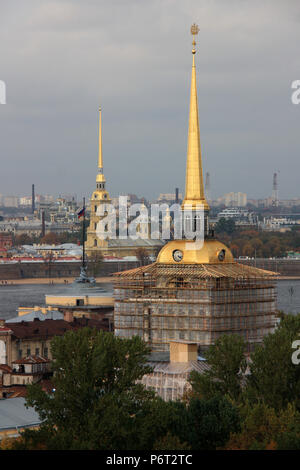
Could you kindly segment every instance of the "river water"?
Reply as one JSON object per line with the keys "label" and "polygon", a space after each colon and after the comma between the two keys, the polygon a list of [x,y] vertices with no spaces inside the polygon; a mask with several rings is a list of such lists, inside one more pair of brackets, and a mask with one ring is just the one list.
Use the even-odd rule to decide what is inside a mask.
{"label": "river water", "polygon": [[[31,284],[3,285],[0,284],[0,319],[6,319],[16,317],[18,307],[31,307],[45,305],[45,294],[54,295],[62,295],[67,294],[72,295],[74,292],[74,287],[70,285],[58,284],[54,285],[44,284]],[[300,279],[298,280],[278,280],[277,287],[278,298],[277,305],[278,310],[282,310],[286,313],[300,313]],[[96,290],[104,293],[112,294],[112,284],[98,284]],[[90,290],[85,293],[92,295],[94,288],[85,288]],[[76,285],[76,290],[79,288]]]}

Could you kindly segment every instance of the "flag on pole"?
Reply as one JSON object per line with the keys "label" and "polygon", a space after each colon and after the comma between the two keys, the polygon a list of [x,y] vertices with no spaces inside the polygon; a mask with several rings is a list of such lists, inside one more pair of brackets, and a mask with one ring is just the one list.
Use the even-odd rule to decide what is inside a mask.
{"label": "flag on pole", "polygon": [[78,219],[82,217],[83,215],[84,217],[85,212],[85,208],[84,207],[76,214],[78,215]]}

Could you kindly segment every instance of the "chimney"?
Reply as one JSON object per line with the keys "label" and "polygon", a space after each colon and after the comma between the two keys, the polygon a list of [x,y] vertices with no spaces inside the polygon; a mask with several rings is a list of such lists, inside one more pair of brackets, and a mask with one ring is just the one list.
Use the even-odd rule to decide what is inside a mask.
{"label": "chimney", "polygon": [[170,345],[170,362],[179,362],[183,363],[191,361],[197,360],[198,355],[197,350],[197,343],[195,343],[187,341],[173,341],[169,343]]}
{"label": "chimney", "polygon": [[35,208],[35,187],[33,183],[32,185],[32,214],[34,214]]}
{"label": "chimney", "polygon": [[43,209],[41,214],[42,220],[42,234],[41,234],[43,238],[45,235],[45,213]]}
{"label": "chimney", "polygon": [[73,322],[74,318],[73,311],[69,310],[65,310],[67,311],[64,311],[64,321],[69,322],[69,323]]}

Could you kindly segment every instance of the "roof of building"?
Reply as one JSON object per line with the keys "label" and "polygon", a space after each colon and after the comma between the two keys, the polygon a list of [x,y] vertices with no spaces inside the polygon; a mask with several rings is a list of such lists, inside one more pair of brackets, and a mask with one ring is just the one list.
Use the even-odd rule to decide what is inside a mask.
{"label": "roof of building", "polygon": [[125,239],[127,240],[117,239],[109,239],[108,242],[108,247],[114,247],[118,248],[127,247],[154,247],[158,246],[161,247],[165,244],[163,240],[147,239],[139,238],[135,240],[133,240],[129,238]]}
{"label": "roof of building", "polygon": [[32,407],[26,408],[25,405],[25,398],[21,397],[16,398],[12,398],[8,399],[0,400],[0,431],[5,431],[5,430],[22,428],[27,427],[40,425],[41,420],[37,412]]}
{"label": "roof of building", "polygon": [[63,320],[64,316],[65,315],[61,312],[55,311],[51,311],[44,314],[40,312],[36,311],[32,311],[32,312],[26,314],[11,318],[7,320],[6,319],[6,323],[18,323],[24,321],[28,322],[33,321],[37,318],[38,320],[43,321],[51,319],[52,320]]}
{"label": "roof of building", "polygon": [[194,360],[195,361],[181,362],[149,362],[148,365],[153,368],[153,373],[174,374],[187,374],[194,370],[197,372],[202,373],[210,368],[206,361],[202,361]]}
{"label": "roof of building", "polygon": [[204,263],[194,264],[164,264],[156,262],[152,264],[129,270],[116,273],[113,275],[122,278],[142,278],[148,276],[155,277],[168,277],[181,276],[185,278],[189,277],[206,279],[211,278],[233,278],[237,279],[262,278],[268,278],[276,276],[277,273],[238,263],[234,261],[230,263],[220,264],[222,263],[214,264],[212,263],[208,264]]}
{"label": "roof of building", "polygon": [[6,364],[0,364],[0,371],[3,371],[5,373],[10,373],[12,372],[12,368]]}
{"label": "roof of building", "polygon": [[30,355],[28,356],[11,362],[14,364],[36,364],[49,363],[50,361],[50,360],[44,357],[37,355]]}
{"label": "roof of building", "polygon": [[49,338],[62,335],[69,330],[77,330],[83,327],[88,327],[107,331],[109,330],[108,321],[104,320],[98,320],[86,318],[76,318],[71,322],[60,320],[48,320],[40,321],[37,319],[31,322],[22,322],[10,323],[10,328],[13,332],[13,336],[20,339]]}

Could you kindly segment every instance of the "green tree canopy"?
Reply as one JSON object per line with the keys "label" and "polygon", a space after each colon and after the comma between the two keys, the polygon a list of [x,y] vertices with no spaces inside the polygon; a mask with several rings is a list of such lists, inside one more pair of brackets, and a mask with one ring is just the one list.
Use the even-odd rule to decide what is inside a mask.
{"label": "green tree canopy", "polygon": [[283,316],[279,325],[273,334],[265,335],[262,345],[257,346],[255,350],[251,355],[250,372],[248,380],[247,393],[250,401],[258,402],[263,401],[276,410],[283,408],[289,403],[294,402],[300,411],[300,366],[292,363],[292,355],[294,351],[292,345],[295,340],[299,340],[300,326],[300,315],[295,316],[290,314]]}
{"label": "green tree canopy", "polygon": [[242,392],[242,388],[243,374],[246,369],[246,360],[245,355],[246,345],[242,337],[236,334],[230,335],[221,335],[214,345],[211,345],[205,355],[210,368],[202,374],[193,371],[190,375],[190,382],[192,386],[193,393],[197,396],[206,399],[212,398],[216,395],[226,395],[233,400],[238,400]]}
{"label": "green tree canopy", "polygon": [[222,233],[233,234],[235,230],[235,223],[233,219],[227,219],[222,217],[222,218],[218,219],[220,220],[216,223],[215,228],[215,232],[218,233]]}
{"label": "green tree canopy", "polygon": [[52,342],[53,368],[55,393],[46,394],[37,383],[28,387],[27,404],[34,407],[43,421],[40,431],[37,431],[36,439],[42,439],[50,449],[118,449],[122,450],[139,448],[139,437],[138,432],[139,416],[149,410],[149,405],[154,398],[154,394],[146,389],[137,381],[152,370],[146,364],[146,358],[149,350],[139,337],[128,339],[121,339],[110,333],[85,328],[76,332],[70,331],[62,337],[55,337]]}

